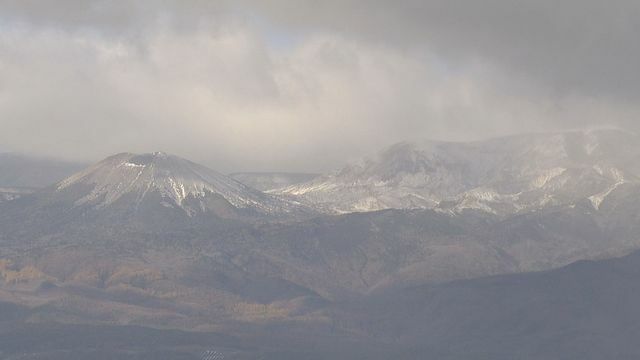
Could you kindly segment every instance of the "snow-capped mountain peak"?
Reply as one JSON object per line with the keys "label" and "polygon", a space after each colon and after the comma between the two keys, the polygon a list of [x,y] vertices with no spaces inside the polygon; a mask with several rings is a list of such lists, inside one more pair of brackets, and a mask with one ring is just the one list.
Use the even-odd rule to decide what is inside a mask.
{"label": "snow-capped mountain peak", "polygon": [[342,212],[379,210],[389,208],[433,208],[460,211],[470,208],[499,213],[509,213],[548,205],[568,203],[589,198],[597,209],[607,195],[623,183],[636,181],[640,175],[640,138],[635,134],[619,130],[597,130],[539,134],[526,134],[473,142],[448,142],[426,141],[413,143],[405,142],[394,145],[374,156],[345,167],[337,172],[320,177],[309,182],[278,189],[272,192],[300,199],[327,211]]}
{"label": "snow-capped mountain peak", "polygon": [[163,206],[181,208],[190,214],[201,211],[206,211],[212,198],[227,202],[232,207],[264,214],[270,214],[290,210],[290,203],[248,187],[228,177],[203,166],[179,157],[160,152],[144,154],[123,153],[112,156],[78,173],[56,185],[56,192],[61,193],[72,192],[77,195],[73,203],[77,206],[90,206],[96,208],[103,208],[121,201],[127,201],[137,206],[151,197],[158,199]]}

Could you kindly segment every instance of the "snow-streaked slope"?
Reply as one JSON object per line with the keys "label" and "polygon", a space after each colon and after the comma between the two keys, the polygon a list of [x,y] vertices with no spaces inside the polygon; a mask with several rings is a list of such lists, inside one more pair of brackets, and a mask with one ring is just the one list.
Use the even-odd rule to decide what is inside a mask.
{"label": "snow-streaked slope", "polygon": [[597,208],[612,190],[621,184],[637,181],[640,174],[640,137],[632,133],[618,130],[597,130],[542,134],[520,135],[469,143],[428,141],[420,143],[402,143],[394,145],[375,156],[345,167],[341,170],[305,183],[278,189],[271,192],[302,200],[328,212],[370,211],[391,208],[436,208],[445,211],[459,212],[469,208],[500,214],[504,214],[554,205],[562,205],[588,198]]}
{"label": "snow-streaked slope", "polygon": [[86,206],[98,209],[107,207],[123,200],[135,208],[150,197],[158,198],[162,206],[182,209],[190,215],[195,213],[208,211],[212,198],[224,201],[234,208],[267,215],[285,214],[297,210],[297,205],[248,187],[230,178],[203,166],[181,158],[163,153],[156,153],[139,155],[124,153],[112,156],[70,177],[56,185],[55,192],[59,194],[72,193],[75,197],[73,201],[75,206]]}

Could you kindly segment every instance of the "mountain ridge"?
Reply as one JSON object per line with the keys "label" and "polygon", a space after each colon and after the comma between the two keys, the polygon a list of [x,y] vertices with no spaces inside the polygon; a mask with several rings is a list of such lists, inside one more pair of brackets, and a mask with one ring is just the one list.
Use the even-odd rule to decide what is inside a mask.
{"label": "mountain ridge", "polygon": [[[416,313],[429,321],[434,308],[419,306],[424,299],[431,299],[433,289],[445,291],[439,306],[448,306],[456,297],[446,288],[456,280],[482,285],[486,276],[546,271],[586,259],[601,259],[621,256],[639,249],[640,184],[634,178],[638,167],[635,137],[612,133],[598,133],[596,147],[587,133],[527,136],[463,145],[429,145],[428,153],[407,143],[393,147],[382,156],[385,161],[374,161],[343,172],[344,184],[368,185],[382,182],[377,189],[421,189],[426,182],[431,188],[464,195],[462,206],[456,198],[425,208],[403,208],[341,214],[308,212],[296,217],[299,198],[288,200],[275,194],[265,194],[190,161],[162,153],[115,155],[51,187],[0,204],[0,301],[31,304],[41,317],[34,320],[101,324],[126,324],[203,331],[222,330],[228,333],[252,327],[288,335],[299,330],[326,334],[376,338],[377,333],[389,335],[384,312],[375,307],[378,302],[393,304],[395,293],[403,307],[417,304]],[[399,191],[382,193],[382,200],[406,200]],[[429,334],[417,319],[405,323],[420,334]],[[405,318],[414,319],[402,309],[392,309],[401,327]],[[363,308],[343,317],[341,304]],[[419,343],[421,338],[403,334],[410,344]],[[478,296],[473,288],[462,293]],[[353,200],[342,191],[343,200]]]}
{"label": "mountain ridge", "polygon": [[12,200],[0,202],[0,219],[5,225],[5,234],[31,233],[33,240],[49,232],[60,233],[69,229],[96,226],[103,228],[114,228],[118,231],[130,227],[157,234],[176,231],[189,232],[192,227],[224,227],[236,221],[290,220],[313,214],[312,210],[295,202],[260,192],[206,167],[176,156],[158,152],[145,154],[122,153],[111,156],[76,173],[58,183]]}
{"label": "mountain ridge", "polygon": [[0,152],[0,188],[38,189],[51,185],[82,169],[85,165],[81,163],[66,161],[47,157],[35,156],[9,152]]}
{"label": "mountain ridge", "polygon": [[317,178],[308,182],[270,191],[272,193],[298,199],[326,212],[335,213],[379,210],[391,208],[429,208],[455,212],[474,209],[505,215],[532,210],[549,205],[569,204],[588,197],[596,207],[616,187],[627,182],[639,182],[640,168],[636,160],[640,157],[640,138],[634,133],[617,130],[594,131],[530,134],[526,134],[472,142],[401,142],[383,150],[372,158],[366,158],[355,164],[348,165],[337,171]]}

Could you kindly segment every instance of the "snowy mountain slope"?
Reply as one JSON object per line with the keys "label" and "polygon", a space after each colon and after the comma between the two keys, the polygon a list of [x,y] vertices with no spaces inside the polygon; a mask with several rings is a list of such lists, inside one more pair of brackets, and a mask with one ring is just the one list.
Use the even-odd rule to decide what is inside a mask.
{"label": "snowy mountain slope", "polygon": [[114,155],[62,181],[54,186],[37,192],[23,202],[33,202],[26,206],[17,204],[28,210],[44,209],[47,214],[53,212],[49,208],[56,206],[57,212],[72,213],[85,217],[97,211],[104,211],[125,216],[156,214],[157,219],[167,218],[174,215],[191,217],[200,214],[212,214],[221,218],[255,217],[266,216],[294,216],[304,208],[296,204],[248,187],[230,178],[203,166],[181,158],[158,152],[139,155],[127,153]]}
{"label": "snowy mountain slope", "polygon": [[475,209],[503,215],[553,205],[562,205],[589,198],[595,208],[615,187],[628,182],[637,183],[640,173],[640,137],[632,133],[616,130],[592,131],[521,135],[469,143],[442,142],[402,143],[394,145],[375,156],[348,166],[337,172],[317,178],[311,181],[275,190],[271,193],[289,196],[313,205],[324,211],[341,213],[359,211],[370,211],[391,208],[436,208],[445,211],[459,212],[468,209]]}
{"label": "snowy mountain slope", "polygon": [[[598,146],[586,140],[591,133],[522,136],[468,144],[437,143],[397,145],[381,157],[386,161],[364,163],[356,170],[335,175],[364,188],[366,178],[376,180],[374,190],[389,188],[392,192],[367,194],[377,201],[397,201],[396,194],[413,195],[412,202],[434,195],[436,210],[393,210],[340,215],[297,217],[298,205],[252,189],[200,165],[167,154],[120,154],[109,158],[49,188],[0,204],[0,273],[0,292],[18,296],[13,283],[3,282],[3,278],[21,279],[35,288],[34,299],[47,301],[51,283],[61,300],[48,304],[60,321],[86,316],[86,308],[104,308],[104,321],[113,321],[114,310],[123,319],[134,318],[149,326],[186,326],[190,329],[220,324],[220,319],[241,322],[269,319],[308,321],[310,316],[325,316],[320,310],[329,302],[389,293],[407,287],[494,275],[553,269],[583,259],[595,259],[623,255],[639,248],[640,184],[634,179],[638,164],[632,135],[597,133]],[[156,314],[158,304],[166,304],[167,314],[144,316],[138,310]],[[527,204],[536,204],[549,198],[540,210],[526,211]],[[445,193],[452,201],[437,201]],[[492,212],[508,214],[519,212],[512,216],[497,216]],[[346,199],[349,193],[336,187]],[[141,305],[131,309],[131,302]]]}

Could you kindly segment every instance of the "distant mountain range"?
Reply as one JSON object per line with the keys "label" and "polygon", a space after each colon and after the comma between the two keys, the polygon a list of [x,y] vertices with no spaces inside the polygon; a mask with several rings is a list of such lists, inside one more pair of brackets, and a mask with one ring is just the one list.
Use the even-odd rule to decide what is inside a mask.
{"label": "distant mountain range", "polygon": [[16,153],[0,153],[0,188],[29,188],[33,189],[46,187],[60,181],[87,166],[79,163],[68,162],[50,158],[30,156]]}
{"label": "distant mountain range", "polygon": [[588,198],[596,208],[617,187],[627,183],[637,183],[640,175],[640,166],[637,160],[640,155],[639,137],[635,134],[617,130],[522,135],[469,143],[433,142],[395,144],[376,156],[346,167],[332,174],[272,191],[272,193],[293,197],[325,211],[338,213],[372,211],[393,208],[429,208],[458,213],[471,208],[501,215],[507,215],[534,210],[547,206],[568,205]]}
{"label": "distant mountain range", "polygon": [[11,200],[15,199],[23,195],[31,193],[37,189],[51,185],[67,177],[73,173],[82,169],[85,165],[48,158],[30,156],[13,153],[4,153],[0,152],[0,202]]}
{"label": "distant mountain range", "polygon": [[[245,173],[228,176],[176,156],[160,153],[115,155],[52,184],[8,196],[0,204],[0,304],[19,304],[25,315],[0,326],[1,334],[12,334],[15,324],[52,323],[99,326],[136,326],[222,333],[233,337],[225,347],[252,340],[259,344],[254,355],[245,347],[238,351],[255,360],[266,354],[271,341],[296,349],[292,359],[305,358],[300,352],[314,339],[317,358],[341,358],[335,349],[358,349],[351,356],[387,358],[373,344],[398,351],[397,358],[487,359],[596,358],[624,341],[607,341],[607,337],[635,331],[632,322],[607,322],[606,313],[621,318],[635,300],[632,280],[638,256],[607,260],[640,250],[640,139],[630,132],[600,131],[521,135],[473,143],[426,142],[396,144],[375,157],[327,175]],[[631,345],[616,354],[633,359],[640,351]],[[568,339],[561,345],[540,336],[550,333]],[[548,352],[534,350],[547,345]]]}

